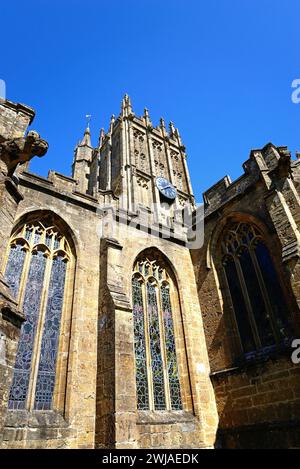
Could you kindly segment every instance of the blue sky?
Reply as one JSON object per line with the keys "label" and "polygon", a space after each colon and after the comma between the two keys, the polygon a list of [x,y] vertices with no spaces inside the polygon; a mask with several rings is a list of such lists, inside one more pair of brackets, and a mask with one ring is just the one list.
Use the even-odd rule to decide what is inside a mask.
{"label": "blue sky", "polygon": [[291,102],[292,81],[300,77],[299,42],[300,2],[295,0],[138,0],[84,0],[31,0],[3,2],[0,8],[1,63],[0,78],[6,81],[8,99],[33,106],[37,114],[33,126],[51,144],[47,156],[33,161],[30,170],[45,176],[50,168],[70,175],[74,146],[83,134],[86,114],[92,114],[91,131],[94,146],[101,126],[108,128],[110,115],[119,113],[121,98],[127,92],[131,97],[135,113],[140,115],[147,106],[155,126],[162,115],[168,123],[171,119],[179,129],[187,149],[189,166],[196,199],[201,202],[201,193],[228,173],[233,180],[242,173],[241,165],[248,157],[251,148],[260,148],[270,141],[278,145],[287,145],[293,152],[300,147],[300,106]]}

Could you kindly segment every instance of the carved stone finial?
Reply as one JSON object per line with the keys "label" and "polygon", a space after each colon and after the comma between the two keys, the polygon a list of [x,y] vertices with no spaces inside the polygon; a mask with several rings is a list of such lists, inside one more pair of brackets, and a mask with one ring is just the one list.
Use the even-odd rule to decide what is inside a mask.
{"label": "carved stone finial", "polygon": [[148,109],[146,107],[144,110],[144,117],[143,115],[144,121],[146,125],[149,130],[153,128],[153,126],[150,118]]}
{"label": "carved stone finial", "polygon": [[39,134],[35,131],[29,131],[25,137],[11,139],[7,139],[0,143],[0,170],[4,176],[12,176],[17,166],[31,160],[35,156],[41,157],[45,155],[48,149],[48,143],[44,140],[40,138]]}
{"label": "carved stone finial", "polygon": [[121,115],[124,116],[129,116],[134,113],[133,112],[131,102],[131,100],[128,94],[126,93],[122,101],[121,110]]}
{"label": "carved stone finial", "polygon": [[105,132],[104,128],[101,128],[99,138],[98,145],[99,149],[102,145],[105,137]]}
{"label": "carved stone finial", "polygon": [[160,125],[161,129],[164,129],[165,131],[165,122],[163,118],[161,116],[160,121]]}
{"label": "carved stone finial", "polygon": [[173,137],[175,134],[175,128],[173,123],[172,120],[169,124],[169,133],[170,137]]}
{"label": "carved stone finial", "polygon": [[109,133],[112,134],[114,125],[115,123],[115,116],[116,115],[112,114],[110,122]]}

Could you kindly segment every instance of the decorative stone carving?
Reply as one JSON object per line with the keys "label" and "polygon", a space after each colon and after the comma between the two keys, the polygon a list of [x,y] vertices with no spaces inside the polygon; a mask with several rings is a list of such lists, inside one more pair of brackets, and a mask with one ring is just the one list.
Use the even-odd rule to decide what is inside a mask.
{"label": "decorative stone carving", "polygon": [[134,146],[135,164],[137,168],[143,170],[141,171],[149,172],[149,164],[147,156],[146,137],[146,135],[142,132],[137,129],[134,129],[133,133],[134,139]]}
{"label": "decorative stone carving", "polygon": [[168,175],[166,171],[166,160],[165,153],[163,150],[162,142],[161,144],[158,140],[153,140],[152,143],[153,153],[155,160],[154,159],[155,169],[155,174],[158,176],[164,177],[168,178]]}
{"label": "decorative stone carving", "polygon": [[148,185],[149,181],[141,176],[138,176],[137,179],[137,184],[142,187],[146,189],[150,188],[149,187]]}
{"label": "decorative stone carving", "polygon": [[38,133],[34,131],[29,131],[27,136],[18,138],[4,140],[0,145],[0,169],[3,175],[11,177],[13,174],[17,166],[31,160],[35,156],[41,157],[45,155],[48,149],[48,144],[45,140],[41,139]]}

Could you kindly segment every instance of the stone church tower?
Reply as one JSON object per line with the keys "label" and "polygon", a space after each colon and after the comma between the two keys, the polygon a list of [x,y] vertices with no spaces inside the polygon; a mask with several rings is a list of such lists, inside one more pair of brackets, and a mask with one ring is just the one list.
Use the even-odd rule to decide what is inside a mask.
{"label": "stone church tower", "polygon": [[142,117],[136,116],[126,94],[118,117],[112,116],[108,131],[101,130],[97,146],[93,147],[89,127],[75,149],[71,177],[50,171],[46,179],[28,171],[30,158],[46,154],[47,144],[35,131],[26,132],[35,112],[26,106],[6,101],[0,106],[0,447],[5,448],[133,448],[299,447],[300,382],[298,364],[291,360],[293,338],[299,337],[300,273],[299,267],[300,247],[300,159],[292,160],[287,148],[269,144],[262,149],[252,151],[244,166],[245,174],[233,183],[227,176],[204,194],[204,208],[196,206],[190,180],[185,149],[178,131],[171,122],[167,129],[163,118],[157,127],[153,126],[147,108]]}

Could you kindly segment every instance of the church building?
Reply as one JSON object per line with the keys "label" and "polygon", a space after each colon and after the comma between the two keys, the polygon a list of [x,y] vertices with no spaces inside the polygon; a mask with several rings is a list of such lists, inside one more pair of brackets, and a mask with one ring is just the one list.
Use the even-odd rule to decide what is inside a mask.
{"label": "church building", "polygon": [[277,147],[271,143],[250,152],[242,176],[233,182],[227,176],[204,193],[204,204],[197,205],[193,194],[186,151],[177,128],[161,119],[157,127],[152,123],[148,110],[140,117],[134,113],[129,96],[125,94],[118,117],[112,116],[107,132],[101,130],[97,146],[93,148],[89,126],[75,149],[71,177],[50,170],[47,178],[31,173],[28,162],[34,157],[44,157],[49,145],[36,131],[28,129],[35,117],[33,108],[6,100],[0,103],[0,448],[115,448],[120,449],[161,448],[300,448],[300,367],[293,347],[300,335],[300,155],[292,157],[287,147]]}

